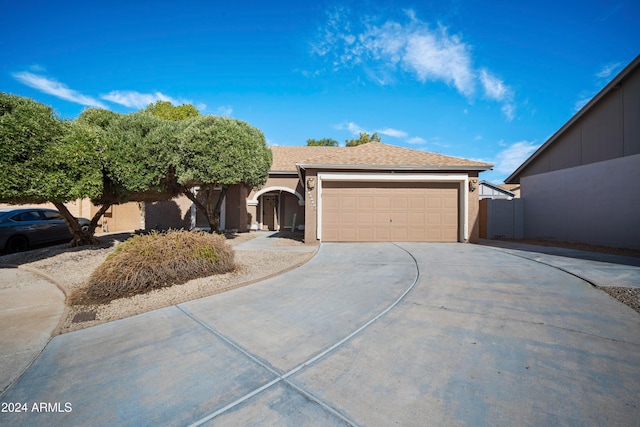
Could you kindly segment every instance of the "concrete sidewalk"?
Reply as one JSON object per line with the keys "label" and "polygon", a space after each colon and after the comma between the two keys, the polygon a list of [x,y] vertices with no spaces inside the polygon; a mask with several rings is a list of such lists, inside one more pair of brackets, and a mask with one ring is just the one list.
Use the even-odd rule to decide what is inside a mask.
{"label": "concrete sidewalk", "polygon": [[482,239],[480,244],[491,247],[501,251],[526,258],[558,268],[580,277],[597,286],[610,286],[640,288],[640,258],[623,256],[555,247],[532,245],[509,241],[491,240]]}
{"label": "concrete sidewalk", "polygon": [[640,315],[577,277],[536,261],[483,246],[463,244],[378,244],[322,244],[316,257],[303,266],[281,276],[221,294],[55,337],[28,371],[2,397],[2,402],[25,402],[26,413],[0,413],[1,425],[321,425],[525,425],[636,425],[640,415]]}
{"label": "concrete sidewalk", "polygon": [[57,325],[65,307],[65,297],[55,284],[31,272],[21,269],[4,266],[0,266],[0,394],[4,390],[23,373],[26,368],[34,361],[51,338],[51,334]]}
{"label": "concrete sidewalk", "polygon": [[234,250],[244,251],[261,251],[266,250],[270,251],[295,252],[314,252],[318,249],[318,245],[306,245],[300,244],[284,245],[277,237],[281,235],[281,233],[276,231],[259,231],[251,233],[256,233],[257,237],[234,246]]}

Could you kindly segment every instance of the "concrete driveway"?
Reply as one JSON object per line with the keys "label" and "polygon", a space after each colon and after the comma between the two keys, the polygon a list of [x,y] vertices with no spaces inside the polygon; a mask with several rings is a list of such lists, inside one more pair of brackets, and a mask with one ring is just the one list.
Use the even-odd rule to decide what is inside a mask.
{"label": "concrete driveway", "polygon": [[315,258],[296,271],[243,288],[54,338],[29,370],[0,398],[3,404],[24,403],[27,413],[0,413],[0,425],[357,425],[636,425],[640,415],[640,315],[573,275],[532,260],[480,246],[460,244],[323,244]]}

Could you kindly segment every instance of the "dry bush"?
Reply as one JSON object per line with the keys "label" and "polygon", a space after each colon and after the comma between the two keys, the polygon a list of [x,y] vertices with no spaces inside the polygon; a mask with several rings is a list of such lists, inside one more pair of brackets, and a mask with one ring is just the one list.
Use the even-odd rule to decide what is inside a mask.
{"label": "dry bush", "polygon": [[212,234],[183,231],[169,231],[165,233],[152,232],[146,235],[137,235],[122,243],[92,274],[82,295],[77,295],[74,299],[75,303],[107,303],[115,299],[149,292],[151,290],[183,283],[193,279],[233,271],[235,267],[233,249],[228,245],[224,236]]}

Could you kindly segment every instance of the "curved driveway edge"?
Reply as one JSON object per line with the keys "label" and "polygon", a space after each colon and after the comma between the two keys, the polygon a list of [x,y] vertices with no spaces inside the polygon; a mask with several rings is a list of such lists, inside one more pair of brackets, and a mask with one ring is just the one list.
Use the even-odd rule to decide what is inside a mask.
{"label": "curved driveway edge", "polygon": [[316,257],[298,269],[254,285],[54,338],[31,368],[2,397],[2,402],[50,402],[55,412],[13,414],[0,413],[0,424],[21,425],[285,425],[570,425],[633,425],[640,417],[640,315],[573,276],[541,264],[474,244],[323,244]]}
{"label": "curved driveway edge", "polygon": [[51,338],[51,334],[57,325],[65,307],[65,295],[56,285],[29,271],[0,265],[0,394],[21,375],[37,357]]}

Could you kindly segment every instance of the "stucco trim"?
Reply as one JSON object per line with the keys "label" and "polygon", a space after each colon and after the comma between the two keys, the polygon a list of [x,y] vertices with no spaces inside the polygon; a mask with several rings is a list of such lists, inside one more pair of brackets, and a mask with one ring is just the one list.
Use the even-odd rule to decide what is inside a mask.
{"label": "stucco trim", "polygon": [[273,186],[269,187],[266,187],[255,193],[252,199],[247,200],[247,206],[258,206],[258,198],[262,195],[269,192],[278,191],[284,191],[294,195],[298,198],[298,206],[304,206],[305,204],[304,196],[292,189],[287,187],[281,186]]}
{"label": "stucco trim", "polygon": [[459,199],[459,218],[462,224],[459,231],[459,240],[462,242],[468,241],[469,237],[468,212],[468,199],[469,187],[468,189],[469,178],[468,174],[420,174],[366,173],[345,173],[319,172],[317,175],[317,217],[316,238],[321,241],[322,233],[322,187],[323,181],[344,181],[367,182],[456,182],[460,184]]}

